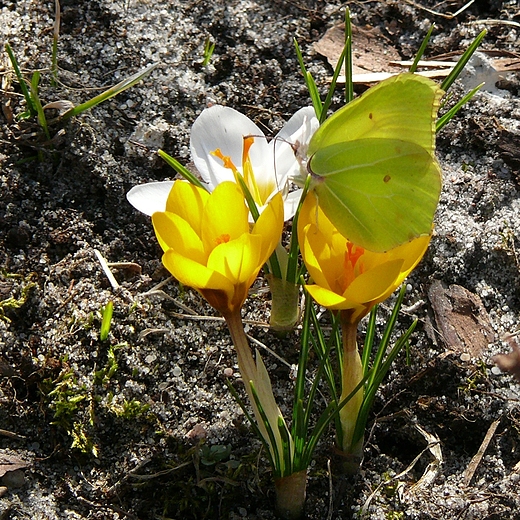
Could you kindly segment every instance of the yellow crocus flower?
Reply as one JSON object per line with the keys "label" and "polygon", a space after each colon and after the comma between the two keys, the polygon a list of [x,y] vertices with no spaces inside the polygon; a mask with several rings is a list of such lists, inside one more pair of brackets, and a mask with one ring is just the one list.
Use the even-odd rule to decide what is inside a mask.
{"label": "yellow crocus flower", "polygon": [[241,308],[246,298],[249,289],[257,276],[260,269],[268,259],[279,242],[283,226],[283,200],[281,194],[276,194],[251,229],[248,220],[248,211],[242,191],[238,185],[229,181],[219,184],[211,194],[202,189],[183,181],[175,181],[168,197],[165,211],[153,213],[152,219],[157,238],[164,252],[162,260],[164,265],[178,281],[197,290],[211,305],[225,316]]}
{"label": "yellow crocus flower", "polygon": [[368,313],[373,306],[389,297],[401,284],[422,258],[428,246],[431,235],[421,236],[388,251],[381,253],[371,252],[353,244],[340,234],[318,206],[316,196],[311,192],[306,197],[298,221],[298,235],[302,256],[313,282],[305,287],[319,304],[331,310],[347,311],[349,322],[356,323]]}
{"label": "yellow crocus flower", "polygon": [[[419,237],[383,253],[371,252],[353,244],[341,235],[319,207],[316,196],[311,191],[304,201],[298,220],[298,237],[303,259],[313,282],[305,287],[311,295],[322,306],[339,313],[342,332],[343,351],[341,377],[341,401],[348,397],[363,379],[363,369],[356,341],[358,323],[370,311],[373,306],[389,297],[401,284],[422,258],[428,246],[431,235]],[[364,389],[360,388],[340,411],[341,432],[338,432],[338,447],[343,459],[343,470],[348,473],[357,471],[362,458],[363,439],[354,439],[355,427],[364,397]]]}

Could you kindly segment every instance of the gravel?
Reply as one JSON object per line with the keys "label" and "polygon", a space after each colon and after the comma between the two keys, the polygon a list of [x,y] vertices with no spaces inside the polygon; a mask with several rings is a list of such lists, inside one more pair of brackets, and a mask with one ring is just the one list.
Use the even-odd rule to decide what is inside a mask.
{"label": "gravel", "polygon": [[[272,519],[274,492],[267,460],[224,382],[229,375],[241,392],[235,355],[225,325],[197,294],[170,280],[155,294],[148,293],[167,278],[149,219],[135,212],[124,196],[134,184],[174,178],[174,172],[153,153],[159,147],[189,166],[189,130],[196,116],[210,103],[221,103],[243,112],[273,136],[297,109],[310,104],[292,45],[295,36],[322,93],[332,70],[311,45],[344,16],[341,2],[122,0],[63,1],[58,55],[59,85],[49,83],[54,2],[0,1],[1,37],[10,43],[24,73],[42,70],[40,95],[43,101],[69,100],[78,104],[152,63],[160,63],[145,81],[65,124],[50,152],[35,124],[9,119],[23,110],[24,100],[4,58],[0,63],[4,111],[0,131],[0,307],[0,453],[21,459],[28,467],[0,484],[0,519],[232,518]],[[436,219],[435,234],[426,257],[410,278],[402,328],[418,317],[420,323],[411,343],[409,364],[401,355],[381,386],[367,430],[364,466],[358,476],[347,480],[327,472],[334,432],[323,438],[309,472],[307,516],[312,519],[358,518],[362,511],[370,519],[516,518],[519,510],[518,479],[519,383],[493,368],[492,355],[511,350],[503,335],[520,329],[520,130],[519,73],[502,71],[499,84],[479,93],[438,136],[437,149],[444,176],[444,188]],[[353,23],[367,32],[374,26],[404,59],[413,56],[431,22],[437,23],[428,57],[464,50],[483,27],[490,29],[467,80],[484,75],[495,80],[489,59],[519,56],[517,1],[475,2],[453,19],[431,13],[445,7],[426,0],[419,2],[352,2]],[[478,297],[495,339],[471,355],[442,340],[427,292],[437,279],[447,288],[457,284]],[[264,280],[259,279],[243,313],[252,323],[248,332],[283,358],[289,366],[263,352],[282,409],[291,410],[291,364],[297,363],[298,331],[280,340],[258,323],[268,322],[269,296]],[[99,341],[100,309],[113,300],[114,316],[108,341]],[[97,249],[107,261],[133,263],[111,268],[121,288],[112,289],[93,250]],[[214,463],[205,460],[201,446],[230,446],[230,456]],[[499,423],[468,482],[468,468],[495,421]],[[209,66],[201,66],[206,37],[217,44]],[[58,397],[80,400],[60,416]],[[438,438],[443,463],[428,441]],[[21,306],[10,309],[4,302],[12,296]],[[453,92],[459,96],[467,88],[457,83]],[[118,366],[109,378],[112,355]],[[333,106],[342,104],[339,91]]]}

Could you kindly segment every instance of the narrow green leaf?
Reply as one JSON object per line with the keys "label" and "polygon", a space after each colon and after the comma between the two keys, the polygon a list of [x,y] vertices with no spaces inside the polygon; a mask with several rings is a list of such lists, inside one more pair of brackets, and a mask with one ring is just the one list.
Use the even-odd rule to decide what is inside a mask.
{"label": "narrow green leaf", "polygon": [[437,119],[436,126],[436,132],[439,132],[458,112],[461,108],[463,106],[480,90],[484,83],[482,83],[470,91],[449,110],[441,117]]}
{"label": "narrow green leaf", "polygon": [[483,39],[488,32],[484,29],[475,39],[461,57],[454,68],[441,84],[441,88],[446,92],[457,78],[471,57],[477,49]]}
{"label": "narrow green leaf", "polygon": [[278,419],[278,431],[279,431],[282,443],[282,454],[284,462],[282,473],[281,477],[291,475],[293,472],[293,463],[291,451],[291,436],[283,419],[284,418],[280,416]]}
{"label": "narrow green leaf", "polygon": [[316,84],[311,74],[307,72],[301,51],[298,44],[296,39],[294,39],[294,43],[296,51],[297,56],[304,80],[308,89],[315,112],[317,119],[321,120],[322,113],[323,111],[323,107]]}
{"label": "narrow green leaf", "polygon": [[135,85],[145,77],[160,64],[154,64],[124,80],[95,97],[69,110],[63,114],[62,119],[66,120],[94,107],[103,102],[119,94],[125,90]]}
{"label": "narrow green leaf", "polygon": [[333,77],[325,100],[323,104],[320,120],[319,119],[320,125],[326,120],[327,116],[327,112],[329,108],[332,101],[333,96],[338,77],[341,71],[342,67],[345,62],[345,58],[348,52],[350,52],[350,39],[344,47],[334,71]]}
{"label": "narrow green leaf", "polygon": [[345,50],[344,48],[345,55],[344,57],[345,61],[345,100],[346,104],[350,103],[354,98],[353,87],[353,78],[352,80],[353,72],[352,47],[352,28],[351,24],[350,11],[348,7],[346,7],[345,14]]}
{"label": "narrow green leaf", "polygon": [[184,178],[194,185],[207,191],[209,191],[207,187],[183,165],[178,161],[162,150],[160,148],[157,152],[160,157],[171,167]]}
{"label": "narrow green leaf", "polygon": [[435,26],[435,24],[432,24],[425,37],[418,51],[413,63],[410,67],[409,72],[415,73],[419,62],[424,54],[425,51],[430,39]]}
{"label": "narrow green leaf", "polygon": [[378,304],[371,309],[369,320],[367,327],[365,335],[365,340],[362,352],[362,360],[363,374],[366,374],[368,372],[371,354],[373,349],[375,334]]}
{"label": "narrow green leaf", "polygon": [[18,63],[9,43],[5,43],[5,49],[9,57],[14,70],[17,77],[20,88],[25,99],[30,116],[33,116],[37,114],[37,111],[30,94],[24,79],[21,73]]}
{"label": "narrow green leaf", "polygon": [[44,111],[41,102],[39,98],[39,92],[38,88],[40,79],[40,73],[37,71],[33,73],[31,81],[31,98],[33,102],[36,109],[38,121],[48,141],[51,139]]}
{"label": "narrow green leaf", "polygon": [[113,312],[113,301],[109,301],[102,309],[102,320],[100,332],[100,341],[106,341],[108,337],[110,331]]}

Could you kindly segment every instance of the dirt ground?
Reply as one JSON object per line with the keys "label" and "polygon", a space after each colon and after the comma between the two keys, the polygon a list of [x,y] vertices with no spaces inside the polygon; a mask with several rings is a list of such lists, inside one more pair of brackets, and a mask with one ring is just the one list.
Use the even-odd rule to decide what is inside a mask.
{"label": "dirt ground", "polygon": [[[52,148],[36,122],[16,120],[25,105],[5,52],[0,59],[1,102],[0,155],[0,520],[43,519],[273,519],[274,488],[265,455],[225,385],[225,372],[238,379],[236,360],[225,325],[194,291],[181,289],[172,279],[152,294],[148,293],[167,278],[149,219],[129,206],[124,195],[135,184],[173,178],[175,173],[154,153],[159,147],[189,166],[189,130],[196,116],[210,103],[221,103],[245,113],[272,136],[296,110],[310,103],[297,61],[292,39],[297,38],[307,64],[324,94],[333,69],[314,46],[330,28],[342,21],[345,4],[338,1],[109,0],[61,1],[58,86],[52,86],[50,73],[54,10],[53,1],[0,0],[0,34],[10,44],[26,77],[41,70],[40,96],[44,103],[66,99],[78,104],[148,65],[159,63],[148,79],[64,125],[51,125]],[[466,86],[455,85],[456,96],[484,76],[488,84],[437,137],[437,149],[445,180],[430,250],[410,279],[401,328],[419,318],[408,356],[400,356],[381,387],[368,426],[364,460],[360,475],[346,480],[330,471],[333,430],[323,438],[309,472],[307,517],[311,519],[520,519],[520,383],[494,366],[492,355],[510,351],[520,326],[520,18],[518,1],[478,0],[474,2],[419,0],[349,3],[356,32],[354,63],[368,71],[396,70],[386,59],[412,59],[431,23],[437,24],[425,58],[448,61],[465,49],[482,29],[489,29],[481,48],[484,53],[469,71]],[[266,328],[270,304],[266,283],[260,278],[244,309],[249,333],[286,361],[263,352],[282,410],[289,416],[291,390],[290,365],[297,362],[298,330],[280,341]],[[113,324],[107,341],[99,340],[101,307],[114,302]],[[120,288],[114,289],[102,270],[96,250],[109,262]],[[210,65],[202,66],[206,38],[216,43]],[[342,106],[339,91],[334,106]]]}

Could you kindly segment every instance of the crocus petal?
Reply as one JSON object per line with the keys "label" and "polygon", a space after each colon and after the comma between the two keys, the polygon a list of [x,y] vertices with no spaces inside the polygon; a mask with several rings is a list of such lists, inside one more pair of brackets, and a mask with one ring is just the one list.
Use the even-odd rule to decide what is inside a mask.
{"label": "crocus petal", "polygon": [[288,221],[295,216],[300,200],[303,190],[300,188],[287,194],[284,201],[284,221]]}
{"label": "crocus petal", "polygon": [[427,250],[432,234],[421,236],[402,245],[388,251],[389,258],[403,258],[404,262],[401,269],[403,273],[403,279],[415,268]]}
{"label": "crocus petal", "polygon": [[262,236],[262,243],[261,264],[265,263],[276,247],[280,240],[283,228],[283,223],[284,209],[282,195],[278,192],[271,200],[260,216],[252,229],[251,234]]}
{"label": "crocus petal", "polygon": [[331,310],[341,310],[355,308],[357,304],[332,291],[318,285],[306,285],[305,287],[318,304]]}
{"label": "crocus petal", "polygon": [[204,207],[210,196],[208,192],[203,189],[199,188],[188,182],[180,180],[176,182],[171,190],[166,203],[166,211],[177,214],[187,222],[200,237],[201,220]]}
{"label": "crocus petal", "polygon": [[186,221],[176,214],[164,212],[166,213],[157,212],[152,217],[152,221],[157,238],[163,250],[173,249],[182,256],[190,258],[198,263],[205,264],[207,259],[201,239],[193,229]]}
{"label": "crocus petal", "polygon": [[299,174],[300,166],[295,157],[294,145],[305,150],[312,136],[319,126],[313,107],[304,107],[296,112],[289,120],[273,140],[269,143],[273,150],[275,158],[276,169],[276,173],[279,188],[281,189],[285,183],[287,178]]}
{"label": "crocus petal", "polygon": [[204,225],[201,230],[201,237],[208,253],[221,243],[234,240],[245,234],[249,234],[248,214],[248,210],[244,200],[243,194],[239,186],[233,182],[225,182],[218,185],[209,198],[201,214]]}
{"label": "crocus petal", "polygon": [[330,249],[327,244],[323,243],[321,249],[316,241],[313,248],[309,239],[310,233],[306,233],[311,226],[310,224],[303,233],[299,234],[299,239],[302,255],[305,260],[305,264],[311,277],[315,283],[327,289],[331,289],[327,276],[321,266],[319,258],[323,259],[324,257]]}
{"label": "crocus petal", "polygon": [[231,108],[219,105],[215,105],[204,110],[195,121],[192,127],[190,145],[193,162],[204,180],[213,188],[222,182],[227,180],[234,181],[234,176],[232,171],[224,167],[221,160],[210,153],[219,148],[223,155],[229,156],[237,168],[241,171],[243,147],[243,137],[250,135],[255,136],[255,142],[251,149],[251,159],[255,165],[258,159],[262,162],[268,148],[266,140],[261,130],[246,116]]}
{"label": "crocus petal", "polygon": [[126,196],[128,201],[139,211],[149,216],[158,211],[165,211],[167,198],[174,183],[174,181],[163,181],[161,182],[154,182],[136,186],[129,191]]}
{"label": "crocus petal", "polygon": [[235,240],[221,244],[213,250],[209,256],[207,265],[209,269],[220,273],[228,279],[232,284],[237,285],[245,282],[257,274],[263,264],[261,260],[262,237],[258,235],[253,235],[245,234]]}
{"label": "crocus petal", "polygon": [[198,290],[205,289],[219,290],[224,292],[228,295],[229,299],[232,299],[234,292],[233,284],[223,275],[191,259],[178,254],[175,250],[169,249],[164,254],[162,258],[163,264],[176,279],[183,284],[194,288]]}
{"label": "crocus petal", "polygon": [[346,299],[361,303],[372,302],[378,300],[385,300],[397,287],[396,280],[398,279],[403,263],[403,259],[395,259],[381,264],[355,278],[345,291],[343,295]]}

